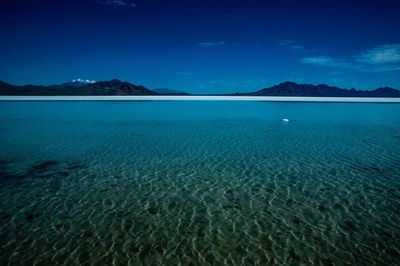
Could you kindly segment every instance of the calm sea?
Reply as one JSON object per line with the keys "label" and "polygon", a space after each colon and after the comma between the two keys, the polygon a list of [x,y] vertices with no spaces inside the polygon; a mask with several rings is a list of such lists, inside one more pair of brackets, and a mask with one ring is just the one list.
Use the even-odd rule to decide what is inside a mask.
{"label": "calm sea", "polygon": [[400,104],[271,103],[265,102],[100,102],[0,102],[0,265],[171,265],[400,265]]}

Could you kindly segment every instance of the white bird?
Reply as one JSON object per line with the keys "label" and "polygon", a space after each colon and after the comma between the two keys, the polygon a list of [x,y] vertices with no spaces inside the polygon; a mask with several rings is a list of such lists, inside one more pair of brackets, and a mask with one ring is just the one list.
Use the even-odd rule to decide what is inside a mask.
{"label": "white bird", "polygon": [[290,119],[284,118],[283,117],[282,122],[286,123],[290,121],[288,120]]}

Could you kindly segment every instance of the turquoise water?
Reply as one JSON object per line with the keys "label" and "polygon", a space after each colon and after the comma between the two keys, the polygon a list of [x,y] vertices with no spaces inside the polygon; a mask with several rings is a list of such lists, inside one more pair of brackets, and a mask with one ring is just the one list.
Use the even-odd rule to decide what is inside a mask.
{"label": "turquoise water", "polygon": [[[128,265],[400,265],[400,104],[348,104],[237,102],[106,102],[0,102],[0,265]],[[290,118],[290,123],[283,123],[281,118]]]}

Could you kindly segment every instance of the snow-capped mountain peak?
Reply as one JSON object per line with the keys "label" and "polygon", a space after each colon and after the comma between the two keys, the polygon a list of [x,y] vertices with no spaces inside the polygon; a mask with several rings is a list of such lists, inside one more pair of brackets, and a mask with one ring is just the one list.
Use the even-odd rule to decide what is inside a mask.
{"label": "snow-capped mountain peak", "polygon": [[73,83],[77,83],[92,84],[96,82],[97,81],[91,80],[83,79],[77,78],[79,79],[75,79],[70,82]]}

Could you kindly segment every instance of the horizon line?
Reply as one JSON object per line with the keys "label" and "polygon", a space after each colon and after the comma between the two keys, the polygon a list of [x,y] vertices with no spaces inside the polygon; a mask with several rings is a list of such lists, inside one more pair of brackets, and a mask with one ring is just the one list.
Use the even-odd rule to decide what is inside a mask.
{"label": "horizon line", "polygon": [[210,96],[212,95],[204,96],[186,96],[188,95],[174,96],[167,95],[159,96],[148,95],[138,96],[127,95],[121,96],[116,96],[111,95],[107,96],[0,96],[0,101],[248,101],[271,102],[311,102],[334,103],[400,103],[400,97],[395,98],[383,97],[314,97],[292,96]]}
{"label": "horizon line", "polygon": [[[349,88],[336,86],[337,85],[331,85],[325,82],[321,83],[317,83],[297,82],[289,80],[278,82],[273,85],[255,88],[256,91],[280,85],[286,83],[293,83],[299,85],[308,85],[317,86],[324,85],[337,88],[346,90],[350,90],[354,89],[358,91],[370,91],[375,90],[381,88],[391,88],[400,91],[400,89],[395,88],[394,86],[382,85],[372,89],[360,89],[353,87]],[[167,89],[179,91],[186,93],[186,91],[181,89],[174,89],[166,86],[160,87],[151,88],[145,85],[136,83],[131,81],[124,80],[117,78],[111,78],[113,79],[97,80],[89,80],[93,82],[89,84],[108,81],[117,80],[123,82],[127,82],[133,85],[138,86],[142,86],[148,89],[152,90],[163,89]],[[16,85],[12,83],[0,79],[0,81],[13,86],[42,86],[47,87],[60,85],[78,80],[88,80],[84,79],[76,78],[78,79],[72,79],[68,81],[46,85],[29,83],[21,85]],[[246,93],[247,91],[238,92],[240,91],[234,91],[229,93],[197,93],[198,95],[202,95],[207,94],[205,95],[213,94],[218,95],[223,94],[221,95],[241,93]],[[197,88],[193,89],[194,88],[188,90],[202,90]],[[204,90],[209,90],[214,88],[208,88]],[[247,92],[253,92],[252,90]],[[190,94],[196,94],[195,92]]]}

